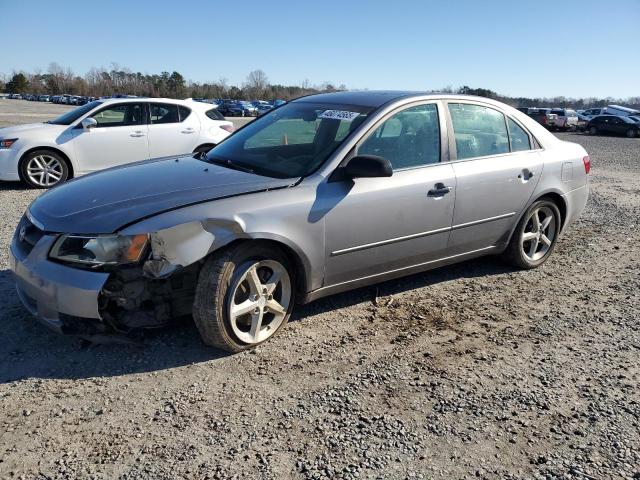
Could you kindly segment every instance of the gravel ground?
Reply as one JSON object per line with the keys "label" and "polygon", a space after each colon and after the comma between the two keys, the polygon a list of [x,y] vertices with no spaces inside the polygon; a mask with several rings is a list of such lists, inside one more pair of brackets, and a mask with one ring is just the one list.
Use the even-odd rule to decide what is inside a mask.
{"label": "gravel ground", "polygon": [[570,479],[640,478],[640,287],[638,258],[640,253],[640,140],[562,133],[561,138],[583,144],[592,158],[591,196],[586,211],[561,240],[551,260],[535,271],[514,271],[491,257],[332,297],[299,308],[289,328],[256,351],[229,356],[202,346],[193,324],[152,334],[143,347],[91,346],[50,333],[25,314],[14,293],[5,255],[16,222],[37,192],[11,184],[0,185],[0,325],[0,478],[210,478],[312,479],[329,478],[448,478]]}

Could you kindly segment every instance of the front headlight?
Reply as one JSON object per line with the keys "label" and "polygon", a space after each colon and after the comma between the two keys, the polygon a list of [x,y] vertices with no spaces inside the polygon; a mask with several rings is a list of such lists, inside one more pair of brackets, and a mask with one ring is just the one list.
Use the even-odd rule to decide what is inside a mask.
{"label": "front headlight", "polygon": [[112,235],[91,236],[73,235],[61,235],[54,244],[49,254],[50,258],[61,262],[81,264],[92,267],[130,264],[139,262],[148,244],[149,236],[144,234],[130,236]]}

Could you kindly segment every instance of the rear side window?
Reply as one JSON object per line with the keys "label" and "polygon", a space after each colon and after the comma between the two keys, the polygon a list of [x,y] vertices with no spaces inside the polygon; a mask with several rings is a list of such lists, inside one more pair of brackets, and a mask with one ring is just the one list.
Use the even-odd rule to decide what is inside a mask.
{"label": "rear side window", "polygon": [[507,153],[510,151],[508,134],[504,115],[496,110],[479,105],[450,103],[448,106],[453,126],[456,144],[457,158],[464,159]]}
{"label": "rear side window", "polygon": [[509,134],[511,150],[513,152],[530,150],[531,148],[530,139],[528,134],[526,131],[510,118],[508,118],[508,122]]}
{"label": "rear side window", "polygon": [[224,120],[224,116],[215,108],[214,108],[207,111],[206,114],[207,117],[213,120]]}
{"label": "rear side window", "polygon": [[179,113],[179,121],[182,122],[187,118],[188,118],[191,113],[190,109],[184,106],[180,106],[178,107]]}
{"label": "rear side window", "polygon": [[170,104],[150,103],[150,114],[151,124],[156,124],[179,123],[178,109],[178,105]]}

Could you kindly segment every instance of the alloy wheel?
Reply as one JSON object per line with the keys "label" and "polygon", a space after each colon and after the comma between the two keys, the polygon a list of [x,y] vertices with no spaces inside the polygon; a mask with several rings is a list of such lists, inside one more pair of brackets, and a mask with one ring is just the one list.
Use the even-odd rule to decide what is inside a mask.
{"label": "alloy wheel", "polygon": [[524,255],[529,261],[534,262],[538,261],[544,257],[550,250],[557,234],[557,230],[556,219],[552,210],[544,205],[532,211],[528,219],[521,237],[521,248]]}
{"label": "alloy wheel", "polygon": [[233,332],[238,339],[247,344],[256,344],[262,342],[275,333],[286,317],[292,298],[291,280],[286,268],[275,260],[249,261],[237,269],[229,289],[228,313],[230,322]]}
{"label": "alloy wheel", "polygon": [[63,166],[60,160],[52,156],[43,154],[35,156],[28,161],[26,168],[26,173],[30,181],[39,186],[44,187],[50,187],[58,183],[62,178],[64,174]]}

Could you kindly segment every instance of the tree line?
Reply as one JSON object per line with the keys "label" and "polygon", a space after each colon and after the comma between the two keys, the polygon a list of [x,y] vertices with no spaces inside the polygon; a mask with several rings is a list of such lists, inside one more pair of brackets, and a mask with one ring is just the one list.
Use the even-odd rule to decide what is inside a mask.
{"label": "tree line", "polygon": [[171,72],[165,71],[158,74],[144,74],[114,65],[109,70],[93,68],[83,76],[76,75],[70,68],[65,69],[52,62],[46,72],[37,71],[33,73],[14,72],[10,78],[0,76],[0,91],[7,93],[22,93],[55,95],[65,94],[95,97],[118,94],[124,94],[148,97],[183,98],[278,99],[288,100],[313,93],[346,90],[346,85],[336,86],[327,82],[314,87],[307,80],[300,85],[288,85],[271,84],[265,72],[258,70],[251,71],[242,85],[232,85],[224,78],[211,82],[199,82],[187,81],[182,74],[176,71]]}
{"label": "tree line", "polygon": [[[122,94],[151,97],[185,98],[189,97],[198,98],[263,99],[271,100],[280,99],[288,100],[313,93],[339,91],[348,89],[345,85],[337,86],[328,82],[318,85],[312,85],[307,79],[299,85],[289,85],[271,84],[265,72],[261,70],[252,70],[241,85],[232,85],[224,78],[211,82],[199,82],[187,81],[182,74],[176,71],[171,72],[165,71],[158,74],[143,74],[113,64],[110,69],[93,68],[83,76],[76,75],[70,68],[64,68],[56,63],[51,63],[46,72],[36,71],[32,73],[14,72],[10,78],[0,74],[0,90],[6,93],[57,94],[66,94],[98,97],[107,95]],[[455,89],[450,87],[430,92],[435,93],[456,93],[474,95],[495,99],[517,107],[533,107],[540,106],[584,108],[602,107],[612,103],[640,109],[640,97],[620,98],[568,98],[563,96],[539,98],[503,96],[489,89],[463,86]]]}

